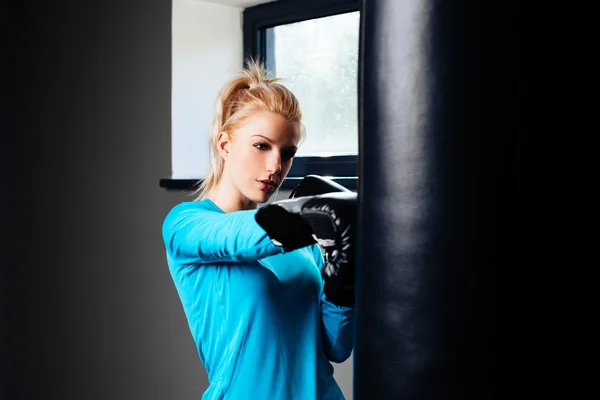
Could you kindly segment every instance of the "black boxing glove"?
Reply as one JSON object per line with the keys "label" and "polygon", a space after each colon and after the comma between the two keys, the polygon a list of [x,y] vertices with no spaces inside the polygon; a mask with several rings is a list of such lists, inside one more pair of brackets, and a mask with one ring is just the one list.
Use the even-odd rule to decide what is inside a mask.
{"label": "black boxing glove", "polygon": [[[322,275],[324,279],[324,290],[328,300],[335,299],[333,302],[339,305],[354,306],[354,254],[353,249],[350,253],[349,260],[345,261],[343,268],[337,258],[340,253],[336,250],[336,246],[327,246],[323,240],[319,245],[323,254],[324,262],[324,267],[322,271]],[[307,175],[303,179],[292,191],[289,198],[319,195],[327,193],[344,192],[351,192],[350,190],[334,181],[318,175]],[[353,230],[346,239],[353,242],[354,234]],[[333,271],[340,271],[334,275]]]}
{"label": "black boxing glove", "polygon": [[275,202],[260,209],[255,216],[257,223],[263,228],[274,243],[291,251],[317,242],[323,251],[324,261],[324,266],[321,272],[324,280],[324,290],[327,300],[341,306],[354,307],[354,244],[357,202],[357,194],[348,191],[311,196],[305,196]]}
{"label": "black boxing glove", "polygon": [[302,180],[292,191],[289,198],[293,198],[318,195],[335,192],[351,192],[350,190],[334,181],[318,175],[307,175]]}

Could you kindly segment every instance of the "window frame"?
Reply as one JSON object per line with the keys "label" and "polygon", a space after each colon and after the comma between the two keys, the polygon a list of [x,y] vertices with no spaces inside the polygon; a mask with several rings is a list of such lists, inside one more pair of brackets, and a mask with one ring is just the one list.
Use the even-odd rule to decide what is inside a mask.
{"label": "window frame", "polygon": [[[251,57],[265,63],[269,62],[266,58],[268,42],[273,39],[267,37],[267,29],[277,26],[346,13],[361,11],[361,0],[278,0],[246,8],[243,12],[243,39],[244,59]],[[356,190],[357,186],[358,166],[358,155],[333,155],[328,157],[312,156],[299,156],[295,157],[292,167],[282,185],[282,189],[291,189],[305,176],[309,174],[315,174],[328,177],[343,185],[351,190]]]}

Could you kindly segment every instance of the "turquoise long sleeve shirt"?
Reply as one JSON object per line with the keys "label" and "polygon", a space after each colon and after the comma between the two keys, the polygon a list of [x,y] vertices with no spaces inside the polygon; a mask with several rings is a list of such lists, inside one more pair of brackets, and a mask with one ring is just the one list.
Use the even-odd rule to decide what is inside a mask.
{"label": "turquoise long sleeve shirt", "polygon": [[208,199],[198,202],[184,202],[171,209],[164,221],[162,229],[168,265],[185,313],[200,359],[207,371],[209,386],[201,400],[339,400],[345,399],[333,376],[332,362],[342,362],[349,357],[353,348],[353,309],[334,305],[325,299],[321,274],[323,259],[319,248],[315,245],[288,252],[273,244],[265,232],[254,220],[256,209],[225,213]]}

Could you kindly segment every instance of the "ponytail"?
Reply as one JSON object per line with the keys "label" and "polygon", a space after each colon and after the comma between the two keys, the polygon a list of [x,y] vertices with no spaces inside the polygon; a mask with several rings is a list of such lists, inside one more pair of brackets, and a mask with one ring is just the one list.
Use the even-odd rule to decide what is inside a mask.
{"label": "ponytail", "polygon": [[224,166],[224,162],[218,150],[218,138],[220,133],[226,131],[233,137],[233,133],[251,113],[258,111],[268,111],[280,114],[290,122],[297,122],[301,124],[302,116],[298,101],[292,92],[280,83],[278,78],[268,78],[265,66],[251,59],[246,61],[246,66],[241,73],[226,84],[221,90],[216,101],[214,115],[209,134],[209,170],[196,192],[196,201],[201,200],[209,196],[217,187],[222,177]]}

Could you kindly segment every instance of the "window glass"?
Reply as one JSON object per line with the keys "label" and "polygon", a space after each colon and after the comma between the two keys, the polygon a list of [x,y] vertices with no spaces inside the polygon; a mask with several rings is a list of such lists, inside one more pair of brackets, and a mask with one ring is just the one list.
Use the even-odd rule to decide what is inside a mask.
{"label": "window glass", "polygon": [[356,155],[358,151],[358,124],[357,91],[359,35],[359,13],[358,11],[273,27],[266,30],[267,46],[266,63],[276,76],[284,78],[283,83],[293,91],[299,99],[304,115],[304,122],[307,132],[307,138],[297,153],[301,156]]}

